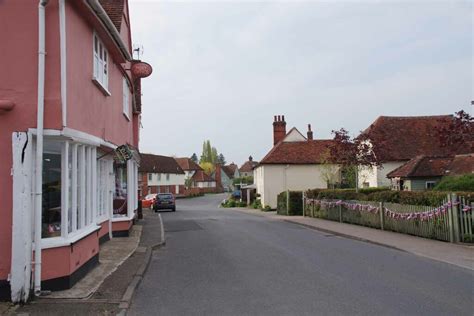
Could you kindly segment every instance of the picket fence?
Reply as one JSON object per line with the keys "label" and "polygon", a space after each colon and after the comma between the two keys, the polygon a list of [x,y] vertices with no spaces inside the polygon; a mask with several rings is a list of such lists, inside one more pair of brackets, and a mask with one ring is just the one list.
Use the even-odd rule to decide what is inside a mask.
{"label": "picket fence", "polygon": [[323,200],[303,198],[304,215],[314,217],[375,228],[439,240],[451,242],[474,242],[474,216],[473,211],[474,203],[454,194],[448,194],[442,204],[436,207],[398,204],[393,203],[350,200]]}

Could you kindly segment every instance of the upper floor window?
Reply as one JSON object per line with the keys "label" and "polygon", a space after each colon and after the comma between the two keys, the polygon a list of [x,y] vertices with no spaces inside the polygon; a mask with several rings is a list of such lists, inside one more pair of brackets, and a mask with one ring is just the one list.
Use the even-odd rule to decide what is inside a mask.
{"label": "upper floor window", "polygon": [[108,53],[105,47],[97,35],[94,32],[94,42],[93,46],[94,52],[93,79],[103,87],[108,92]]}
{"label": "upper floor window", "polygon": [[152,173],[149,173],[148,176],[148,181],[152,181]]}
{"label": "upper floor window", "polygon": [[123,112],[125,116],[129,119],[129,109],[130,93],[129,86],[127,81],[125,77],[123,79]]}
{"label": "upper floor window", "polygon": [[166,174],[166,180],[169,181],[170,179],[170,174]]}

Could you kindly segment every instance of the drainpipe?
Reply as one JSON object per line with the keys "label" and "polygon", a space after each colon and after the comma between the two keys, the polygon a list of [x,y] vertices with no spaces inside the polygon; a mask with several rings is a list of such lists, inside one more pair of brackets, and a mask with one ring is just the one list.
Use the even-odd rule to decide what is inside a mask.
{"label": "drainpipe", "polygon": [[36,148],[36,152],[35,199],[34,233],[34,290],[34,294],[38,297],[41,293],[41,231],[42,227],[41,223],[42,213],[42,180],[43,158],[43,136],[44,114],[44,92],[45,70],[45,8],[49,0],[40,0],[38,7],[38,19],[39,23],[38,34],[38,89],[37,112],[37,125]]}

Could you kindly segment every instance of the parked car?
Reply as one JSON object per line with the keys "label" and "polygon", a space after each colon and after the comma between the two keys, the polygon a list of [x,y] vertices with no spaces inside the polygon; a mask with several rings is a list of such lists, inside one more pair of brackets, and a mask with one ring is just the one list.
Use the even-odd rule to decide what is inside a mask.
{"label": "parked car", "polygon": [[155,199],[157,194],[149,194],[143,199],[142,200],[142,207],[145,208],[151,208],[154,203]]}
{"label": "parked car", "polygon": [[155,212],[161,210],[165,209],[169,209],[174,212],[176,209],[175,197],[173,194],[169,193],[158,193],[153,204],[153,209]]}
{"label": "parked car", "polygon": [[236,190],[232,192],[232,197],[235,199],[240,199],[241,197],[241,192],[240,190]]}

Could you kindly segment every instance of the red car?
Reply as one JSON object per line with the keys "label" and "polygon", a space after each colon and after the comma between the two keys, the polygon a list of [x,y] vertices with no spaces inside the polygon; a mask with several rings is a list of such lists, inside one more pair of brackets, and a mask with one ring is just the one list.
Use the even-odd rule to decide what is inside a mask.
{"label": "red car", "polygon": [[142,207],[145,208],[151,208],[156,198],[156,195],[158,194],[149,194],[143,199],[142,200]]}

